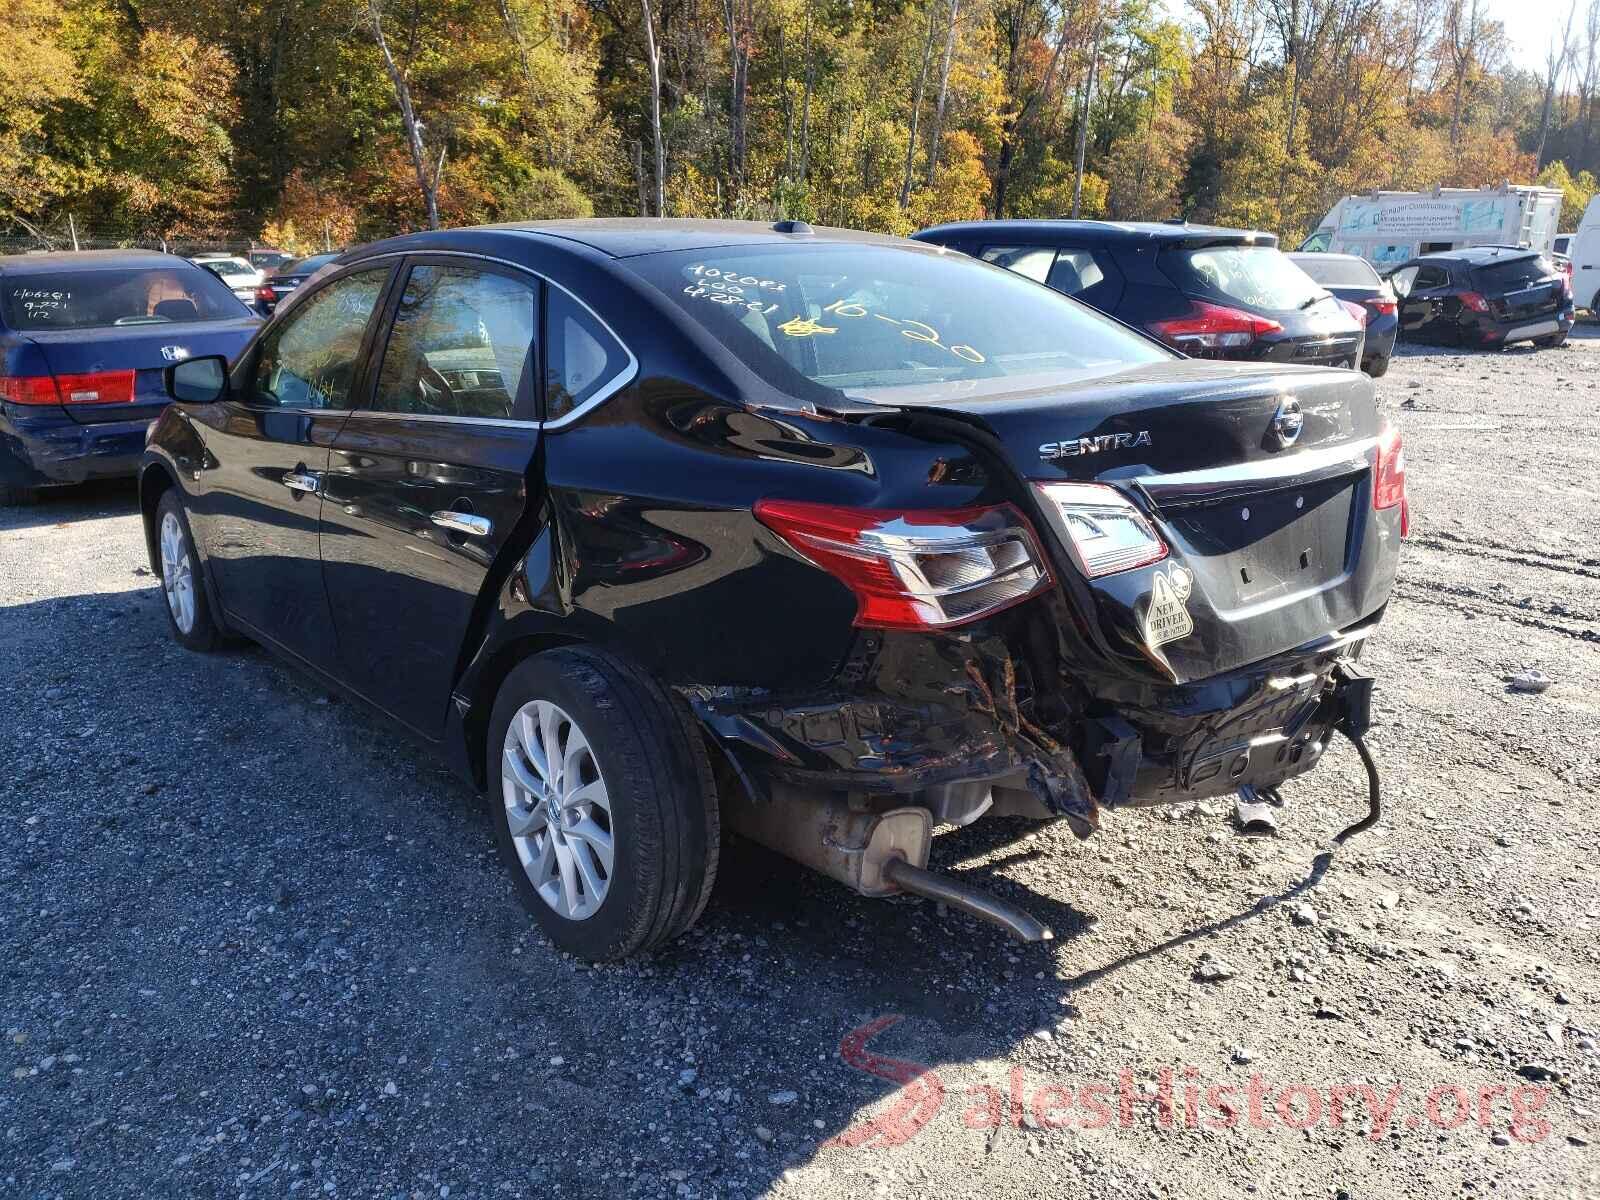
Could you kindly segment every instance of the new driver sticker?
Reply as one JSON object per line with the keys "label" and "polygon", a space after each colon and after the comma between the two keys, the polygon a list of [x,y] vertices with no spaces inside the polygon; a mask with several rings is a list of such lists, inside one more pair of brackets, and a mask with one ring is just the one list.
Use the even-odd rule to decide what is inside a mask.
{"label": "new driver sticker", "polygon": [[1185,567],[1174,565],[1167,571],[1157,571],[1154,576],[1152,596],[1144,617],[1144,635],[1146,643],[1152,650],[1161,645],[1184,637],[1193,632],[1194,625],[1186,605],[1192,589],[1192,574]]}

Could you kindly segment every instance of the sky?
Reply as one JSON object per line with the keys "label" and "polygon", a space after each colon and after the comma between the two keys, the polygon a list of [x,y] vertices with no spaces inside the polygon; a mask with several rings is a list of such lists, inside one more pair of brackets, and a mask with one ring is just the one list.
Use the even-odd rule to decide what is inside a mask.
{"label": "sky", "polygon": [[[1513,64],[1542,75],[1545,68],[1545,56],[1551,39],[1560,35],[1571,0],[1487,0],[1487,10],[1490,17],[1501,22],[1506,31],[1509,55]],[[1574,22],[1574,33],[1581,32],[1584,23],[1588,0],[1579,0],[1579,10]],[[1186,5],[1180,0],[1166,0],[1166,9],[1184,15]]]}
{"label": "sky", "polygon": [[[1510,57],[1513,64],[1543,75],[1545,68],[1545,59],[1551,40],[1561,37],[1571,0],[1488,0],[1489,15],[1502,23],[1506,32]],[[1575,36],[1582,33],[1588,4],[1580,1],[1579,10],[1573,22]]]}

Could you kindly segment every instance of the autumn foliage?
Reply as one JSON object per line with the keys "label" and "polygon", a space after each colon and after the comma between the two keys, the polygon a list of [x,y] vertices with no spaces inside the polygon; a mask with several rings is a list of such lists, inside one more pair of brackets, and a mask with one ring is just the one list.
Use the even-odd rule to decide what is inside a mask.
{"label": "autumn foliage", "polygon": [[[1507,66],[1503,31],[1471,0],[1038,0],[117,0],[0,0],[0,224],[16,233],[63,219],[133,240],[239,230],[304,250],[418,229],[427,218],[418,176],[436,175],[438,220],[447,224],[657,211],[656,144],[661,150],[660,209],[667,215],[786,217],[898,232],[983,215],[1198,219],[1302,234],[1342,193],[1545,179],[1568,192],[1569,224],[1592,190],[1600,151],[1596,48],[1581,30],[1600,32],[1600,1],[1545,77]],[[659,106],[653,106],[648,31],[658,52]],[[416,122],[408,129],[397,98],[403,82]]]}

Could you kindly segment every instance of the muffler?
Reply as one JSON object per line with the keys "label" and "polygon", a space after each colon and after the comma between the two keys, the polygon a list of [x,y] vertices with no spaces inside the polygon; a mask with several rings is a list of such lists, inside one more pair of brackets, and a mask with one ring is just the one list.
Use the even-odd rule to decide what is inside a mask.
{"label": "muffler", "polygon": [[905,807],[876,812],[865,800],[832,793],[811,793],[774,783],[770,800],[756,801],[741,795],[724,806],[723,821],[736,833],[841,882],[866,897],[884,897],[904,892],[935,900],[1001,927],[1020,941],[1035,942],[1051,938],[1050,930],[1026,911],[950,876],[927,870],[934,819],[926,808]]}

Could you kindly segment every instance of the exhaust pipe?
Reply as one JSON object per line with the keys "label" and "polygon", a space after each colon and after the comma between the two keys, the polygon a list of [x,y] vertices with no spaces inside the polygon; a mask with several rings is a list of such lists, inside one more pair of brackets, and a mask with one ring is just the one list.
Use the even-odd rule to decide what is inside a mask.
{"label": "exhaust pipe", "polygon": [[976,918],[998,925],[1019,942],[1036,943],[1053,939],[1053,933],[1048,926],[1023,909],[982,890],[971,886],[949,876],[915,866],[903,859],[896,858],[883,863],[882,876],[904,891],[946,904]]}
{"label": "exhaust pipe", "polygon": [[1024,910],[955,878],[925,869],[931,847],[932,817],[927,808],[905,807],[883,811],[841,795],[809,792],[775,783],[772,799],[761,803],[745,796],[731,796],[723,811],[725,825],[737,833],[843,883],[865,897],[881,897],[906,892],[938,901],[1002,928],[1019,941],[1034,943],[1052,938],[1050,929]]}

